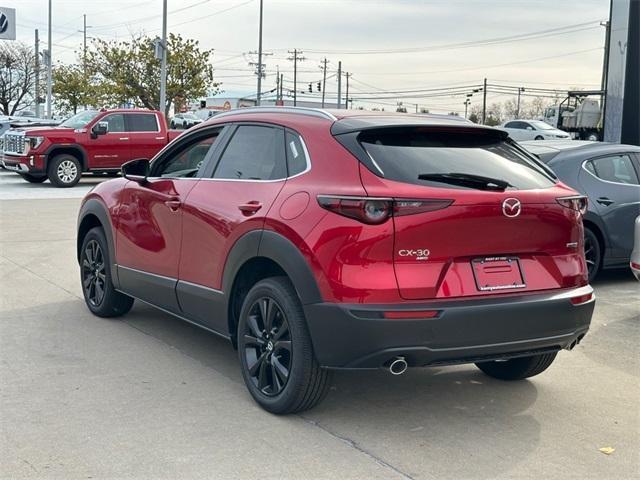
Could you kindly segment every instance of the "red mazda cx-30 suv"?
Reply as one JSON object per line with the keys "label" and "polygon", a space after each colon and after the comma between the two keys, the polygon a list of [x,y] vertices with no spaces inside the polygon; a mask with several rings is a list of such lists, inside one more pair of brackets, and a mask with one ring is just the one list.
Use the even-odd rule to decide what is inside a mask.
{"label": "red mazda cx-30 suv", "polygon": [[316,405],[326,393],[331,369],[385,367],[397,375],[410,366],[474,363],[487,375],[511,381],[537,375],[549,366],[560,349],[571,349],[587,332],[594,306],[594,292],[587,282],[581,217],[587,202],[500,131],[447,117],[286,108],[251,108],[222,114],[178,137],[152,160],[134,160],[123,167],[124,177],[98,184],[84,199],[79,216],[77,251],[84,294],[89,309],[98,316],[122,316],[138,299],[230,339],[238,350],[242,373],[250,393],[261,406],[274,413],[298,412]]}

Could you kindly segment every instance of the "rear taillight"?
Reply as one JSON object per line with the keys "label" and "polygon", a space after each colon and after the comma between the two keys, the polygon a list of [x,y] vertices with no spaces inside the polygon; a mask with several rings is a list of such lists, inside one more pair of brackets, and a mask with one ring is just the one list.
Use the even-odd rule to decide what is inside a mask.
{"label": "rear taillight", "polygon": [[400,199],[365,197],[354,197],[321,195],[317,197],[320,206],[335,213],[372,225],[383,224],[390,216],[401,216],[429,212],[445,208],[452,204],[454,200],[427,199],[423,200],[411,199]]}
{"label": "rear taillight", "polygon": [[423,310],[419,311],[401,310],[395,311],[384,311],[383,314],[384,318],[389,319],[416,319],[435,318],[439,316],[440,312],[439,310]]}
{"label": "rear taillight", "polygon": [[577,211],[583,215],[587,212],[588,200],[586,196],[581,196],[577,196],[561,197],[556,199],[557,202],[564,207]]}

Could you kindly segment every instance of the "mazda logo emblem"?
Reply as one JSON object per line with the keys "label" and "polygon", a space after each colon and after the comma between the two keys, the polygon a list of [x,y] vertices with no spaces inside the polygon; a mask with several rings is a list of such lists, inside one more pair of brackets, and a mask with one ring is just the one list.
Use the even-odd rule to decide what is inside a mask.
{"label": "mazda logo emblem", "polygon": [[503,201],[502,206],[502,211],[505,216],[511,218],[517,217],[521,212],[521,203],[518,199],[514,198],[508,198]]}
{"label": "mazda logo emblem", "polygon": [[9,22],[8,19],[4,13],[0,13],[0,34],[2,34],[6,32],[9,26]]}

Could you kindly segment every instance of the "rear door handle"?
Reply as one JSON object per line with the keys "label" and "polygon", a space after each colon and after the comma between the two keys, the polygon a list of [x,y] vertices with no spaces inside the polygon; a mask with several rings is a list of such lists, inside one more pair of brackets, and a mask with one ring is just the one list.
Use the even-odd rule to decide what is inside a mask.
{"label": "rear door handle", "polygon": [[244,215],[248,216],[252,215],[256,213],[262,208],[262,204],[260,202],[256,201],[251,201],[244,204],[239,205],[238,207],[239,209]]}
{"label": "rear door handle", "polygon": [[615,202],[610,199],[606,197],[599,197],[596,201],[600,204],[605,206],[609,206],[613,204]]}
{"label": "rear door handle", "polygon": [[171,200],[167,200],[163,203],[168,206],[170,210],[174,212],[178,210],[181,206],[182,202],[178,199],[169,199]]}

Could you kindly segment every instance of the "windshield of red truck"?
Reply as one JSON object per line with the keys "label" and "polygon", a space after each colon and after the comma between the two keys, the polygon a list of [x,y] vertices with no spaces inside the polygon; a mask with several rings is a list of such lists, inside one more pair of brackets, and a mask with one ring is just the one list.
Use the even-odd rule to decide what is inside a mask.
{"label": "windshield of red truck", "polygon": [[62,127],[78,129],[79,128],[83,128],[97,116],[99,112],[95,111],[87,110],[89,111],[83,111],[76,114],[66,120],[59,125]]}

